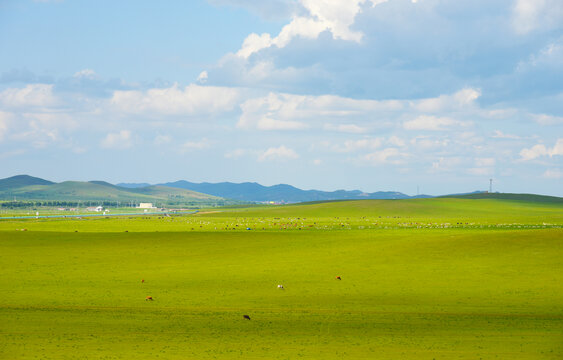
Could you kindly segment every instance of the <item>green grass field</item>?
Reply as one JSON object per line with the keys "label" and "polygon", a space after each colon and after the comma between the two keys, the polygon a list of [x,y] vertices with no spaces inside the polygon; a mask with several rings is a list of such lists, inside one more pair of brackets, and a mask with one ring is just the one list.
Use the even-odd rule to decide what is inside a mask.
{"label": "green grass field", "polygon": [[563,355],[563,205],[497,200],[422,199],[394,201],[360,201],[202,211],[197,215],[82,219],[0,220],[0,359],[456,359],[561,359]]}

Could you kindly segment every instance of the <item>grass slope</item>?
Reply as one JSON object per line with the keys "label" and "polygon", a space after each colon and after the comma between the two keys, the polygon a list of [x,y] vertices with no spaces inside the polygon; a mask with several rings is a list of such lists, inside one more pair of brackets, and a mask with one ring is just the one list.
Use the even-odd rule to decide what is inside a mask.
{"label": "grass slope", "polygon": [[[560,359],[563,355],[563,250],[562,207],[555,205],[492,200],[433,199],[400,201],[364,201],[241,209],[204,213],[191,217],[37,221],[0,221],[0,289],[4,289],[0,302],[0,357],[14,359],[40,358],[45,359],[362,359]],[[426,223],[441,224],[458,215],[473,219],[475,226],[451,228],[403,227],[397,224],[416,218]],[[480,227],[495,222],[533,224],[548,216],[556,227]],[[244,231],[246,224],[262,224],[266,230]],[[143,300],[149,295],[155,297],[153,302]],[[277,284],[283,284],[286,290],[277,290]],[[14,231],[25,226],[29,231]]]}
{"label": "grass slope", "polygon": [[476,193],[460,195],[454,195],[442,196],[445,198],[477,199],[489,199],[510,200],[514,200],[530,202],[539,202],[552,203],[563,204],[563,198],[559,197],[541,195],[531,194],[500,193],[495,193],[479,192],[481,193]]}
{"label": "grass slope", "polygon": [[25,175],[18,175],[8,178],[0,179],[0,191],[8,191],[12,189],[15,189],[28,186],[39,185],[48,185],[53,184],[53,182],[38,178]]}
{"label": "grass slope", "polygon": [[11,199],[16,196],[18,200],[85,201],[117,201],[126,202],[130,201],[141,202],[184,204],[194,202],[204,202],[212,204],[220,202],[223,203],[223,199],[211,195],[203,194],[193,191],[161,186],[151,186],[133,189],[120,187],[101,181],[84,182],[74,181],[66,181],[59,183],[25,185],[25,186],[6,188],[0,191],[0,198]]}

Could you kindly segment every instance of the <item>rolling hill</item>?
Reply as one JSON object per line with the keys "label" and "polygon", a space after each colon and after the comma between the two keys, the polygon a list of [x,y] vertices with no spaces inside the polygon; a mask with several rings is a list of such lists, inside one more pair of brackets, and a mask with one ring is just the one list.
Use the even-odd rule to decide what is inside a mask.
{"label": "rolling hill", "polygon": [[[262,202],[270,201],[291,203],[302,202],[334,200],[384,199],[406,199],[411,197],[403,193],[390,191],[386,192],[383,191],[371,193],[367,193],[357,190],[350,191],[342,190],[338,190],[330,192],[315,190],[303,190],[290,185],[282,184],[270,186],[264,186],[254,182],[236,183],[225,182],[217,183],[194,183],[183,180],[179,181],[166,183],[162,185],[190,190],[227,198],[245,201]],[[429,197],[424,195],[420,197]]]}
{"label": "rolling hill", "polygon": [[563,198],[559,197],[541,195],[531,194],[503,193],[476,192],[477,193],[455,195],[451,195],[441,196],[444,198],[474,199],[488,199],[509,200],[513,200],[531,202],[548,203],[552,203],[563,204]]}
{"label": "rolling hill", "polygon": [[25,175],[21,175],[0,180],[0,200],[9,201],[17,200],[22,201],[95,202],[113,202],[130,203],[149,202],[161,205],[218,206],[240,203],[214,196],[188,190],[157,185],[137,188],[125,188],[102,181],[83,182],[79,181],[67,181],[56,183]]}

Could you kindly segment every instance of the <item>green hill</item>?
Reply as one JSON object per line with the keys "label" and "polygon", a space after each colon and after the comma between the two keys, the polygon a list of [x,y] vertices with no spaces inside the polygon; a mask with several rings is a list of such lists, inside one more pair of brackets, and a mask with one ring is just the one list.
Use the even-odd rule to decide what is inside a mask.
{"label": "green hill", "polygon": [[453,195],[441,196],[444,198],[476,199],[492,199],[509,200],[513,200],[531,202],[554,203],[558,203],[563,204],[563,198],[559,197],[541,195],[531,194],[502,193],[495,193],[482,192],[478,193],[475,193],[459,195]]}
{"label": "green hill", "polygon": [[0,192],[12,190],[28,186],[39,185],[49,185],[54,184],[53,182],[39,178],[26,175],[19,175],[3,179],[0,179]]}
{"label": "green hill", "polygon": [[163,205],[216,206],[233,204],[238,202],[226,200],[222,198],[193,191],[163,186],[151,186],[134,189],[120,187],[101,181],[82,182],[78,181],[67,181],[59,183],[54,183],[44,180],[27,176],[19,176],[11,178],[0,180],[0,200],[11,201],[15,198],[19,201],[48,202],[112,202],[133,203],[148,202]]}

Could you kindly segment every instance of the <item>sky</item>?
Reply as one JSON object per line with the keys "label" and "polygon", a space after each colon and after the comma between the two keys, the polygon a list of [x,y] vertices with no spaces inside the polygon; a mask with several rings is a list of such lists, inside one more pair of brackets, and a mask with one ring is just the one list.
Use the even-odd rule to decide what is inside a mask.
{"label": "sky", "polygon": [[286,183],[305,189],[333,190],[396,191],[436,195],[489,189],[489,179],[493,179],[493,191],[563,196],[563,2],[559,0],[237,0],[118,0],[0,0],[0,179],[24,173],[54,181],[70,180],[156,183],[181,180],[196,182],[258,182],[264,185]]}

